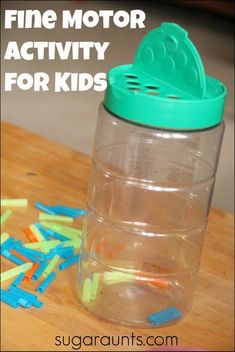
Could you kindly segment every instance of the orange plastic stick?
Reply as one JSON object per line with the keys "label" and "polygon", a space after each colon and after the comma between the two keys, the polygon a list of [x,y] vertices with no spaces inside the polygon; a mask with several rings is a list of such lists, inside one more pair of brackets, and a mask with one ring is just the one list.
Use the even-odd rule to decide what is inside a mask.
{"label": "orange plastic stick", "polygon": [[26,273],[24,278],[23,281],[27,281],[31,280],[32,277],[34,273],[38,268],[40,264],[36,263],[34,263],[31,269],[27,272]]}
{"label": "orange plastic stick", "polygon": [[13,254],[20,259],[26,262],[31,262],[30,259],[27,258],[13,249],[10,250],[12,254]]}
{"label": "orange plastic stick", "polygon": [[30,242],[38,242],[38,240],[29,228],[25,228],[24,231],[25,235],[26,235]]}
{"label": "orange plastic stick", "polygon": [[159,280],[145,280],[141,279],[143,280],[138,279],[140,280],[136,280],[141,283],[145,283],[149,284],[162,288],[167,288],[169,284],[167,281]]}
{"label": "orange plastic stick", "polygon": [[99,253],[102,251],[103,251],[105,240],[104,239],[100,239],[102,240],[97,244],[96,248],[96,252]]}
{"label": "orange plastic stick", "polygon": [[110,258],[114,258],[124,249],[125,245],[122,243],[118,244],[113,250],[111,250],[108,256]]}

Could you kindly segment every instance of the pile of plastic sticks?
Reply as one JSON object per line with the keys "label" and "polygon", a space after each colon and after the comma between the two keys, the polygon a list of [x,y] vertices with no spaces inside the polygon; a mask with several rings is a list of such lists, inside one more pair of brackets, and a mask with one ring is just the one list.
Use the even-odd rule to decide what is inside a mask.
{"label": "pile of plastic sticks", "polygon": [[[74,219],[83,215],[87,212],[82,209],[73,208],[61,205],[48,206],[36,201],[35,206],[40,210],[39,215],[39,222],[29,225],[23,230],[28,241],[24,243],[5,232],[1,233],[1,255],[16,265],[13,269],[1,273],[1,284],[6,281],[10,283],[7,289],[1,289],[1,301],[14,308],[20,307],[29,308],[32,306],[40,309],[44,304],[38,298],[36,293],[41,294],[47,289],[56,277],[59,271],[63,270],[78,262],[80,256],[79,251],[81,244],[81,230],[68,225],[73,223]],[[28,203],[27,199],[4,199],[0,201],[2,207],[26,207]],[[36,281],[37,283],[35,295],[19,286],[24,282],[29,282]],[[12,213],[12,209],[7,209],[1,217],[1,227],[8,219]]]}

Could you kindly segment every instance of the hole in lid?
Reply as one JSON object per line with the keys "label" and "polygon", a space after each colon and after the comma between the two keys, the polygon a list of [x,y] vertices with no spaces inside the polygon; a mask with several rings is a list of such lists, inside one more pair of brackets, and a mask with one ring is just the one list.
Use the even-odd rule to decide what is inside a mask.
{"label": "hole in lid", "polygon": [[138,92],[142,90],[141,89],[137,87],[128,87],[128,90],[134,91]]}
{"label": "hole in lid", "polygon": [[153,91],[148,91],[147,94],[152,95],[157,95],[155,96],[159,95],[159,92]]}
{"label": "hole in lid", "polygon": [[133,74],[126,74],[124,75],[128,78],[137,78],[139,77]]}
{"label": "hole in lid", "polygon": [[144,86],[148,89],[159,89],[159,87],[152,85],[146,85]]}
{"label": "hole in lid", "polygon": [[181,97],[173,95],[168,95],[167,98],[174,99],[181,99]]}
{"label": "hole in lid", "polygon": [[127,81],[127,84],[138,85],[140,85],[140,83],[135,81]]}

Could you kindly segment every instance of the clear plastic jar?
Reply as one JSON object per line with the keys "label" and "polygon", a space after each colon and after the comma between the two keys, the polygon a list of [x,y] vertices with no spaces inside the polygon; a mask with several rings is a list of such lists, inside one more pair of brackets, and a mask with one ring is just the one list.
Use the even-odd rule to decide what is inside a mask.
{"label": "clear plastic jar", "polygon": [[152,326],[149,317],[154,313],[176,307],[182,318],[191,306],[199,267],[208,215],[210,208],[224,127],[223,122],[212,128],[194,131],[179,131],[144,127],[114,116],[101,105],[99,113],[94,149],[88,200],[88,213],[83,234],[83,241],[78,276],[78,294],[83,304],[88,310],[101,317],[118,323],[146,327]]}

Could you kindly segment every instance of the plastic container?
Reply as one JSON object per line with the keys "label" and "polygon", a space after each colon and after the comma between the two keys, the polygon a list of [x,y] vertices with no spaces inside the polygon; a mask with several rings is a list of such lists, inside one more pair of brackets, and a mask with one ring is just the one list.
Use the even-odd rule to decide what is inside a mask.
{"label": "plastic container", "polygon": [[[203,245],[205,229],[210,208],[224,127],[222,119],[226,90],[222,83],[211,77],[205,75],[202,63],[196,49],[187,36],[187,32],[177,25],[165,23],[161,27],[152,31],[144,38],[137,52],[134,64],[117,67],[110,71],[104,103],[100,107],[96,133],[88,199],[88,212],[84,226],[82,247],[78,275],[78,295],[83,304],[88,310],[101,317],[118,323],[146,327],[167,325],[180,319],[190,310],[193,298]],[[170,62],[175,63],[173,72]]]}

